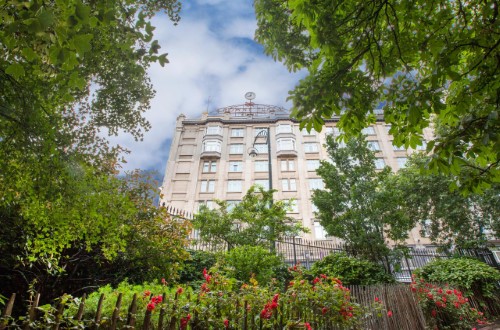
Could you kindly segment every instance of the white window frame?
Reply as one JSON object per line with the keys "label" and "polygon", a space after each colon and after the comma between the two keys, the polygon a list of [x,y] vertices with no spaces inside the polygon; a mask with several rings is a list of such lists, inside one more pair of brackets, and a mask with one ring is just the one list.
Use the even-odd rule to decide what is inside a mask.
{"label": "white window frame", "polygon": [[314,234],[316,239],[319,240],[324,240],[328,238],[329,237],[325,229],[321,225],[319,221],[315,221],[314,224]]}
{"label": "white window frame", "polygon": [[254,144],[254,148],[257,150],[258,154],[268,154],[268,144],[266,143],[256,143],[258,144]]}
{"label": "white window frame", "polygon": [[206,152],[221,152],[221,142],[218,140],[205,140],[203,143],[203,151]]}
{"label": "white window frame", "polygon": [[293,131],[292,125],[288,124],[281,124],[277,125],[277,134],[284,133],[292,133]]}
{"label": "white window frame", "polygon": [[266,159],[265,161],[255,161],[254,164],[254,171],[257,172],[268,172],[269,170],[269,163]]}
{"label": "white window frame", "polygon": [[229,172],[242,172],[243,170],[243,162],[241,161],[230,161],[229,164]]}
{"label": "white window frame", "polygon": [[267,133],[268,128],[266,127],[257,127],[255,128],[254,129],[254,137],[258,135],[261,131],[266,131],[266,135]]}
{"label": "white window frame", "polygon": [[299,213],[298,204],[297,200],[295,199],[291,200],[284,200],[284,202],[288,205],[290,209],[286,212],[289,213]]}
{"label": "white window frame", "polygon": [[287,178],[289,179],[282,179],[282,190],[285,191],[297,191],[297,184],[296,179],[292,178]]}
{"label": "white window frame", "polygon": [[370,150],[373,151],[377,152],[381,150],[380,147],[380,145],[378,141],[367,141],[367,145]]}
{"label": "white window frame", "polygon": [[244,137],[244,128],[232,128],[231,131],[231,137]]}
{"label": "white window frame", "polygon": [[218,126],[207,126],[206,129],[206,135],[222,135],[222,127],[217,125]]}
{"label": "white window frame", "polygon": [[406,162],[407,164],[408,158],[406,157],[398,157],[396,158],[399,168],[402,169],[400,168],[405,168],[406,166]]}
{"label": "white window frame", "polygon": [[243,144],[230,144],[229,153],[232,154],[243,154],[244,146]]}
{"label": "white window frame", "polygon": [[258,185],[262,187],[266,190],[269,190],[269,180],[267,179],[257,179],[255,180],[254,181],[254,185]]}
{"label": "white window frame", "polygon": [[291,159],[284,159],[280,161],[280,168],[282,172],[286,172],[295,171],[295,160]]}
{"label": "white window frame", "polygon": [[319,147],[318,143],[314,142],[303,143],[304,152],[307,153],[315,153],[319,152]]}
{"label": "white window frame", "polygon": [[283,151],[296,150],[296,142],[294,138],[279,138],[281,139],[277,139],[277,150],[279,151]]}
{"label": "white window frame", "polygon": [[228,192],[242,192],[242,180],[228,180],[227,189]]}
{"label": "white window frame", "polygon": [[309,133],[306,128],[303,128],[301,131],[302,135],[305,136],[316,136],[317,134],[317,132],[313,129],[315,128],[311,128],[311,130]]}
{"label": "white window frame", "polygon": [[321,190],[324,189],[324,183],[322,179],[320,178],[310,178],[309,180],[309,184],[310,190],[319,189]]}
{"label": "white window frame", "polygon": [[200,188],[200,192],[203,193],[211,193],[215,192],[215,180],[202,180],[201,183]]}
{"label": "white window frame", "polygon": [[307,161],[306,159],[307,171],[316,171],[320,166],[320,160],[318,159],[308,159]]}
{"label": "white window frame", "polygon": [[205,161],[204,160],[203,165],[202,173],[216,173],[217,169],[217,162],[215,161]]}
{"label": "white window frame", "polygon": [[225,209],[229,212],[231,212],[237,205],[241,203],[241,200],[227,200],[227,209]]}
{"label": "white window frame", "polygon": [[379,170],[383,169],[386,165],[385,160],[382,158],[376,158],[374,161],[375,167],[378,171]]}

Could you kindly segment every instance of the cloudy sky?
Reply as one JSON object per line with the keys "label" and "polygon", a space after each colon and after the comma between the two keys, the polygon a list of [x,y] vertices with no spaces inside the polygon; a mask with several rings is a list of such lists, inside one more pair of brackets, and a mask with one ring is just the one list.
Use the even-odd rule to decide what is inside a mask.
{"label": "cloudy sky", "polygon": [[255,92],[257,96],[254,102],[283,106],[288,109],[291,105],[286,103],[288,92],[299,81],[301,74],[290,74],[281,63],[277,63],[264,55],[262,47],[253,41],[256,22],[252,4],[254,0],[192,0],[183,2],[180,22],[176,27],[162,14],[154,19],[155,37],[162,47],[160,52],[167,52],[170,63],[163,68],[158,65],[151,68],[150,75],[157,93],[152,103],[152,107],[146,115],[153,127],[145,136],[144,141],[135,143],[130,137],[121,136],[113,140],[121,145],[128,147],[132,152],[127,158],[124,170],[136,169],[155,170],[159,171],[159,180],[163,177],[176,118],[181,112],[189,118],[198,118],[207,108],[211,111],[225,106],[244,103],[244,94],[249,91]]}

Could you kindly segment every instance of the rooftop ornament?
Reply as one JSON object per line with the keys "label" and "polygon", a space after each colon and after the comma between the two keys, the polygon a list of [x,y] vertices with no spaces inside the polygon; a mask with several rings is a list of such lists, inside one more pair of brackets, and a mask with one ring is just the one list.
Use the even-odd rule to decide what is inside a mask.
{"label": "rooftop ornament", "polygon": [[233,117],[243,117],[252,118],[256,117],[263,118],[267,118],[274,117],[278,115],[284,115],[288,116],[288,112],[285,108],[277,106],[271,105],[257,104],[252,101],[256,96],[256,94],[252,92],[247,92],[244,97],[248,100],[244,104],[228,106],[223,108],[220,108],[216,111],[220,114],[224,114],[229,113]]}

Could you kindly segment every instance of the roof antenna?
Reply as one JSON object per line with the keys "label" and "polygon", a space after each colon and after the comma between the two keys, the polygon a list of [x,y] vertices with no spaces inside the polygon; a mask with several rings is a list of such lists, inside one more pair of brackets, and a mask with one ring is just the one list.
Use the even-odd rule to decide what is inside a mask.
{"label": "roof antenna", "polygon": [[209,110],[209,107],[211,99],[211,96],[209,96],[207,100],[207,106],[206,111],[208,114]]}

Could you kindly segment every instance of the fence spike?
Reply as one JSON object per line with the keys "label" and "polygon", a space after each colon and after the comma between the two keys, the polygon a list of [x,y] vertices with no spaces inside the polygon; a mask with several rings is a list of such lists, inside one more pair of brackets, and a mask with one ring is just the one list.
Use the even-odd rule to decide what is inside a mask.
{"label": "fence spike", "polygon": [[94,329],[98,329],[101,317],[102,312],[102,308],[104,297],[105,295],[103,294],[105,293],[101,294],[98,304],[95,318],[94,323]]}
{"label": "fence spike", "polygon": [[76,317],[77,320],[80,321],[83,315],[85,303],[86,298],[86,294],[85,293],[82,297]]}
{"label": "fence spike", "polygon": [[111,330],[115,330],[117,326],[117,323],[119,315],[120,307],[121,307],[122,293],[119,293],[114,310],[112,316],[111,322],[111,326],[110,328]]}
{"label": "fence spike", "polygon": [[130,305],[128,310],[127,321],[127,326],[129,326],[133,328],[135,328],[135,323],[137,308],[137,293],[134,293],[131,304]]}

